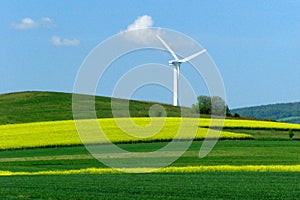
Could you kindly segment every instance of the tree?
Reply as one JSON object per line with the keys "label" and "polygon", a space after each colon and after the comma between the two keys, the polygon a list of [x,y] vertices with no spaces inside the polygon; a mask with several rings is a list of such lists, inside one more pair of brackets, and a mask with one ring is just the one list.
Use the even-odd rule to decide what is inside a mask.
{"label": "tree", "polygon": [[211,114],[211,98],[207,96],[200,96],[197,98],[198,100],[199,113],[204,114]]}
{"label": "tree", "polygon": [[[197,112],[201,114],[206,114],[211,115],[209,114],[216,115],[223,115],[230,116],[230,112],[228,107],[225,102],[221,97],[217,96],[211,96],[213,97],[207,96],[202,95],[197,98],[198,101],[196,105],[194,103],[192,106],[193,109]],[[199,109],[196,109],[197,108]]]}

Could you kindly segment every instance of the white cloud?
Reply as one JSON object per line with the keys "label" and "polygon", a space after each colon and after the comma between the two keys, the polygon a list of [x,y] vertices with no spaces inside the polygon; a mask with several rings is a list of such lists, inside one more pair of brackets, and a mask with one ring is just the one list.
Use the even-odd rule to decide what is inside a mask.
{"label": "white cloud", "polygon": [[67,39],[65,38],[61,39],[61,38],[57,36],[53,36],[51,39],[51,43],[55,46],[78,46],[80,43],[80,41],[76,39]]}
{"label": "white cloud", "polygon": [[30,18],[24,18],[19,22],[21,23],[13,24],[13,28],[20,30],[30,29],[34,28],[38,26],[38,23],[33,20]]}
{"label": "white cloud", "polygon": [[132,24],[128,25],[127,30],[129,31],[139,29],[145,28],[149,28],[153,26],[154,22],[152,19],[152,17],[147,15],[143,15],[143,16],[138,17]]}
{"label": "white cloud", "polygon": [[137,18],[132,24],[128,25],[126,30],[121,32],[122,33],[123,33],[127,40],[133,41],[140,44],[147,44],[151,42],[155,39],[154,31],[150,28],[154,25],[154,21],[153,21],[151,16],[145,15],[137,17]]}
{"label": "white cloud", "polygon": [[25,18],[24,18],[17,23],[13,23],[12,26],[15,29],[20,30],[24,30],[36,28],[50,28],[54,25],[52,19],[48,17],[45,17],[38,20],[34,20],[28,17],[27,17]]}

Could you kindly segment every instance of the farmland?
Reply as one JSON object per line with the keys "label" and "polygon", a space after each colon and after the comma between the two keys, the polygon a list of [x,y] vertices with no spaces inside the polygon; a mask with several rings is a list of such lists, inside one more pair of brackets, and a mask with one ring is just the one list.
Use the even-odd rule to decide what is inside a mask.
{"label": "farmland", "polygon": [[[78,135],[73,121],[57,121],[53,122],[44,122],[20,124],[6,125],[0,126],[0,149],[9,149],[50,146],[73,146],[82,144]],[[136,133],[139,137],[130,136],[122,131],[115,122],[113,118],[109,119],[99,119],[98,121],[101,125],[105,133],[110,140],[115,143],[149,142],[160,141],[170,141],[176,134],[181,118],[167,118],[165,124],[164,123],[163,119],[159,118],[154,119],[157,125],[164,125],[162,129],[156,134],[150,137],[145,138],[141,140],[140,138],[144,136],[140,132]],[[254,139],[250,132],[246,130],[250,129],[257,130],[275,130],[286,131],[290,129],[294,129],[297,137],[299,137],[300,125],[292,124],[259,121],[241,120],[226,120],[220,139]],[[203,117],[200,121],[198,130],[195,139],[200,140],[204,138],[207,132],[210,120]],[[132,120],[141,126],[147,126],[150,122],[150,118],[136,118]],[[191,136],[188,128],[185,133],[178,139],[189,139]],[[90,143],[102,143],[106,140],[97,138],[97,142],[91,139]],[[197,123],[197,119],[188,119],[191,124]],[[126,126],[127,120],[125,119],[120,119]],[[287,139],[287,134],[280,134]],[[234,131],[226,131],[226,129],[233,129]],[[152,128],[159,130],[159,127]],[[240,131],[236,131],[237,128]]]}
{"label": "farmland", "polygon": [[[266,166],[271,164],[275,166],[296,166],[300,164],[298,155],[300,153],[298,141],[258,141],[252,140],[236,141],[236,140],[219,141],[214,149],[207,157],[200,159],[198,156],[200,147],[202,143],[201,141],[193,142],[189,149],[177,160],[169,167],[202,166]],[[73,147],[47,148],[40,148],[17,150],[2,151],[0,155],[0,171],[8,171],[11,169],[22,172],[26,171],[30,172],[64,170],[75,170],[91,168],[107,168],[106,166],[100,163],[82,146],[75,146]],[[130,152],[150,152],[163,147],[168,143],[165,142],[158,142],[154,143],[120,144],[118,146]],[[230,171],[229,168],[224,168],[223,171]],[[283,170],[277,169],[280,171],[285,171]],[[300,169],[296,167],[295,169]]]}
{"label": "farmland", "polygon": [[[137,198],[166,199],[192,199],[196,198],[211,199],[276,199],[280,198],[293,199],[299,196],[300,186],[299,182],[300,174],[300,125],[274,122],[236,119],[226,119],[218,142],[211,152],[204,158],[199,159],[199,151],[208,130],[213,132],[207,137],[214,137],[218,125],[222,124],[221,119],[214,119],[215,124],[208,118],[185,118],[186,127],[176,142],[180,144],[193,137],[193,127],[197,126],[194,140],[181,157],[167,167],[155,170],[151,173],[134,174],[122,172],[107,166],[95,159],[83,145],[77,132],[75,123],[72,119],[70,100],[70,94],[50,93],[43,93],[37,92],[0,95],[0,125],[0,198],[7,199],[29,198],[50,199],[127,199]],[[104,118],[103,113],[109,117],[109,98],[96,97],[96,104],[105,111],[97,113],[98,118],[96,123],[100,125],[108,139],[120,148],[132,152],[142,153],[152,152],[165,147],[175,136],[182,120],[177,115],[178,111],[170,105],[166,106],[173,117],[161,118],[150,118],[146,116],[149,108],[153,103],[131,101],[131,112],[135,118],[130,119],[141,128],[131,128],[127,118],[120,118],[117,123],[114,118]],[[88,142],[92,145],[106,145],[107,139],[92,137]],[[113,156],[109,159],[114,159],[119,162],[124,162],[125,158],[118,156]],[[173,157],[176,150],[165,152],[164,157]],[[124,129],[129,129],[135,133],[131,136],[119,127],[120,123]],[[77,120],[76,123],[88,123],[93,120]],[[292,140],[289,136],[289,130],[295,134]],[[139,171],[137,167],[128,171]],[[33,107],[38,104],[38,108]],[[94,136],[91,129],[90,133]]]}
{"label": "farmland", "polygon": [[112,174],[90,175],[56,175],[34,176],[20,176],[0,177],[0,194],[10,199],[23,199],[27,198],[46,199],[145,199],[294,199],[300,195],[299,185],[300,173],[269,173],[241,172],[227,173],[218,172],[214,173],[189,173],[181,174],[175,173],[153,174]]}
{"label": "farmland", "polygon": [[[112,199],[129,198],[151,198],[155,199],[168,198],[172,199],[195,198],[224,198],[228,199],[235,198],[253,198],[268,199],[283,198],[292,199],[299,195],[299,183],[300,173],[278,170],[272,171],[232,171],[227,169],[199,171],[174,172],[175,167],[198,166],[208,169],[216,169],[222,166],[237,166],[244,167],[255,166],[259,167],[266,166],[299,166],[299,141],[264,141],[246,140],[244,141],[220,141],[209,155],[203,159],[198,159],[198,153],[201,141],[194,142],[185,154],[169,167],[174,171],[142,174],[124,174],[108,168],[93,158],[84,147],[37,148],[31,149],[2,151],[0,161],[0,171],[13,171],[20,174],[12,176],[0,176],[0,196],[10,198],[77,199],[91,199],[108,198]],[[137,144],[118,144],[122,148],[132,151],[151,151],[165,145],[167,143],[139,143]],[[27,172],[27,175],[22,173],[20,172]],[[30,173],[40,173],[35,175]],[[67,173],[58,173],[63,171]]]}
{"label": "farmland", "polygon": [[[24,124],[4,125],[0,126],[0,132],[2,133],[0,136],[0,149],[9,149],[48,146],[64,146],[69,145],[69,146],[82,144],[78,135],[73,121],[57,121],[54,122],[28,123]],[[115,143],[128,143],[137,142],[141,140],[140,138],[144,136],[139,132],[135,133],[140,137],[135,137],[127,135],[121,130],[113,119],[100,119],[99,122],[110,140]],[[149,141],[147,142],[156,141],[169,141],[173,139],[176,134],[181,118],[167,118],[162,130],[153,136],[148,138],[144,138],[142,142]],[[227,132],[229,131],[223,131],[220,137],[222,139],[252,139],[252,136],[248,134]],[[149,118],[135,118],[134,121],[141,126],[146,126],[150,122]],[[207,128],[199,128],[196,135],[195,139],[203,139],[207,132]],[[190,130],[187,129],[179,139],[188,139],[191,137]],[[93,140],[93,137],[89,143],[105,143],[104,139]],[[165,122],[159,118],[153,120],[158,121],[157,125],[160,125]],[[190,119],[190,124],[197,123],[197,119]],[[126,125],[127,119],[120,119]],[[160,127],[153,127],[153,129],[159,130]]]}

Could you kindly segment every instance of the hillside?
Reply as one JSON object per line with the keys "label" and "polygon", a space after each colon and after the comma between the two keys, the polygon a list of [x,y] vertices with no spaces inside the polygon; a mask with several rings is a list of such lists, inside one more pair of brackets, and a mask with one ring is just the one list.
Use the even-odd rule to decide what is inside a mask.
{"label": "hillside", "polygon": [[231,110],[232,113],[237,113],[242,116],[245,116],[258,119],[269,119],[278,121],[282,121],[292,123],[299,123],[300,125],[300,102],[295,102],[297,103],[285,103],[275,104],[250,107],[235,109]]}
{"label": "hillside", "polygon": [[[73,119],[72,110],[72,94],[68,93],[50,92],[17,92],[19,93],[0,94],[0,125],[7,124],[48,121],[67,120]],[[112,117],[111,106],[111,98],[98,96],[95,99],[95,107],[98,118],[108,118]],[[148,116],[149,108],[156,103],[150,102],[146,102],[130,100],[129,103],[130,113],[132,117],[144,117]],[[164,104],[164,108],[165,108],[168,115],[173,117],[180,116],[180,108],[169,105]],[[185,108],[188,112],[192,112],[189,108]],[[84,101],[82,104],[84,105]]]}

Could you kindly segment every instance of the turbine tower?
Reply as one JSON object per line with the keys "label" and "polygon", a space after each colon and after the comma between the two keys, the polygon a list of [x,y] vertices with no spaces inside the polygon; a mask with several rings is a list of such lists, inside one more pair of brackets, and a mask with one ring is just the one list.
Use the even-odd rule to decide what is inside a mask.
{"label": "turbine tower", "polygon": [[173,73],[173,105],[176,106],[178,105],[178,82],[180,71],[180,65],[185,62],[187,62],[198,56],[206,51],[205,49],[202,50],[192,55],[182,59],[179,59],[172,49],[168,46],[166,42],[158,35],[156,35],[157,37],[169,52],[174,58],[176,60],[171,60],[169,61],[169,65],[173,65],[174,66]]}

